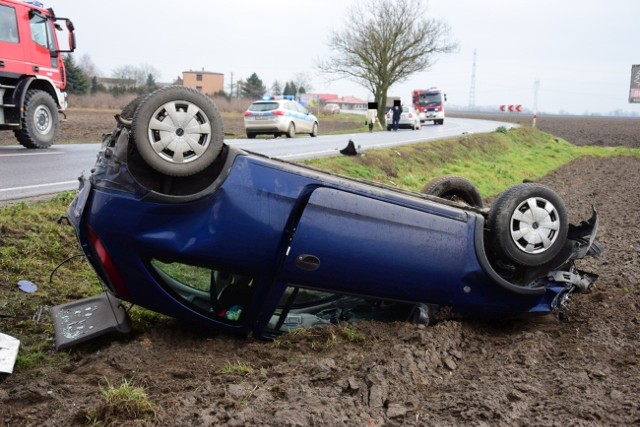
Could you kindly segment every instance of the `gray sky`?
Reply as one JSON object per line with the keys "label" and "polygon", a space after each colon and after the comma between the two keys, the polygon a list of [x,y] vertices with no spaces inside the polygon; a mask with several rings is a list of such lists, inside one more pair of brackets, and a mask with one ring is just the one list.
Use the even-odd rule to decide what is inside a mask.
{"label": "gray sky", "polygon": [[[521,104],[523,108],[534,109],[535,82],[539,81],[537,108],[540,112],[581,114],[606,113],[616,110],[640,114],[640,104],[628,104],[631,65],[640,63],[640,0],[539,0],[526,2],[518,0],[426,0],[424,10],[415,12],[442,19],[451,26],[453,36],[460,44],[460,52],[439,57],[434,67],[392,87],[388,95],[401,97],[408,102],[412,89],[440,86],[448,95],[448,104],[458,106],[469,106],[474,49],[477,53],[475,80],[475,106],[497,106],[503,104]],[[227,86],[232,72],[236,81],[256,72],[268,88],[276,80],[283,82],[293,79],[297,73],[307,73],[312,81],[312,91],[371,99],[371,93],[349,80],[330,82],[315,68],[319,59],[330,53],[327,44],[330,31],[344,29],[348,7],[363,3],[358,0],[310,0],[179,1],[113,0],[103,2],[68,0],[45,0],[45,7],[53,7],[58,15],[71,18],[75,24],[78,46],[75,59],[87,53],[102,75],[109,77],[114,69],[124,65],[150,64],[160,72],[160,81],[170,82],[187,70],[204,70],[224,73]]]}

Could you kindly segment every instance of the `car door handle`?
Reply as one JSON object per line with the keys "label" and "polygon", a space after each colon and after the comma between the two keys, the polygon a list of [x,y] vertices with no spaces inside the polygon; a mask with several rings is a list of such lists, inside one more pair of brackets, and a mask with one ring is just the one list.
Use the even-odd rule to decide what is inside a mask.
{"label": "car door handle", "polygon": [[33,71],[37,73],[38,71],[39,73],[39,66],[35,65],[33,67]]}
{"label": "car door handle", "polygon": [[313,255],[307,254],[301,254],[296,259],[296,266],[301,269],[307,271],[313,271],[319,268],[320,264],[319,258]]}

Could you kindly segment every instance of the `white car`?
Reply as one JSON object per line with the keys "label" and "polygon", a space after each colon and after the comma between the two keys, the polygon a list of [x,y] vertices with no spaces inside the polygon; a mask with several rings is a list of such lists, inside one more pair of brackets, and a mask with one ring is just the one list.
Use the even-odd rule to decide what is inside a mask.
{"label": "white car", "polygon": [[323,109],[324,113],[329,114],[336,114],[340,113],[340,109],[341,110],[339,105],[335,103],[329,103],[325,105]]}
{"label": "white car", "polygon": [[[414,130],[421,130],[421,123],[420,118],[417,112],[412,107],[404,106],[402,108],[403,110],[399,122],[399,128],[408,128]],[[385,116],[385,124],[388,131],[392,130],[392,119],[393,109],[390,109]]]}
{"label": "white car", "polygon": [[253,102],[244,114],[244,125],[246,132],[247,138],[252,139],[257,135],[262,134],[270,134],[277,137],[285,134],[288,138],[292,138],[298,133],[306,133],[313,137],[317,137],[319,125],[318,119],[305,108],[294,100],[288,99],[266,99]]}

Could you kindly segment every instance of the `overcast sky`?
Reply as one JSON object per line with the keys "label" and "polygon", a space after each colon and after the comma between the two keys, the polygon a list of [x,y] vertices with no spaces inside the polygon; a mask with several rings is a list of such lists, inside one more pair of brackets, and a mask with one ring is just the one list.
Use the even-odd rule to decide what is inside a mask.
{"label": "overcast sky", "polygon": [[[392,87],[388,94],[409,100],[412,89],[438,86],[446,90],[449,105],[469,106],[475,50],[475,106],[498,106],[502,104],[519,104],[531,110],[535,107],[537,82],[537,108],[538,112],[583,114],[608,113],[615,110],[640,114],[640,104],[628,104],[632,64],[640,64],[640,0],[424,0],[425,8],[416,12],[441,19],[449,24],[460,48],[457,53],[441,56],[432,68]],[[347,80],[329,82],[316,68],[319,59],[330,54],[327,44],[330,31],[345,28],[348,8],[363,3],[358,0],[267,0],[222,1],[197,0],[183,1],[112,0],[105,2],[66,0],[45,0],[45,7],[53,7],[57,15],[71,18],[75,24],[78,46],[75,59],[87,53],[102,75],[108,77],[119,66],[149,64],[160,72],[159,82],[171,82],[187,70],[206,70],[225,74],[226,91],[233,72],[233,80],[243,79],[255,72],[269,88],[276,79],[283,82],[293,79],[297,73],[307,73],[312,81],[312,91],[371,99],[371,94],[364,88]]]}

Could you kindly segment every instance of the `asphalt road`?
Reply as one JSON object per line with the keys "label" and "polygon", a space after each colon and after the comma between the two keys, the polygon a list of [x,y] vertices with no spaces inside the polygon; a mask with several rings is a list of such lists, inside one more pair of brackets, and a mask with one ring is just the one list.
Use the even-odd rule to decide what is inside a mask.
{"label": "asphalt road", "polygon": [[[41,196],[78,188],[78,178],[83,174],[88,176],[95,162],[97,154],[100,148],[100,144],[75,144],[73,145],[55,145],[51,148],[42,150],[28,150],[18,145],[0,147],[0,202]],[[363,151],[397,145],[405,145],[456,136],[466,133],[480,133],[493,131],[499,126],[513,127],[513,124],[482,120],[447,118],[444,125],[436,126],[429,124],[424,125],[421,130],[408,130],[402,129],[396,132],[390,131],[320,136],[313,138],[306,136],[289,139],[283,137],[275,139],[240,139],[224,141],[240,148],[287,160],[294,160],[314,157],[339,155],[339,151],[345,147],[350,139]]]}

